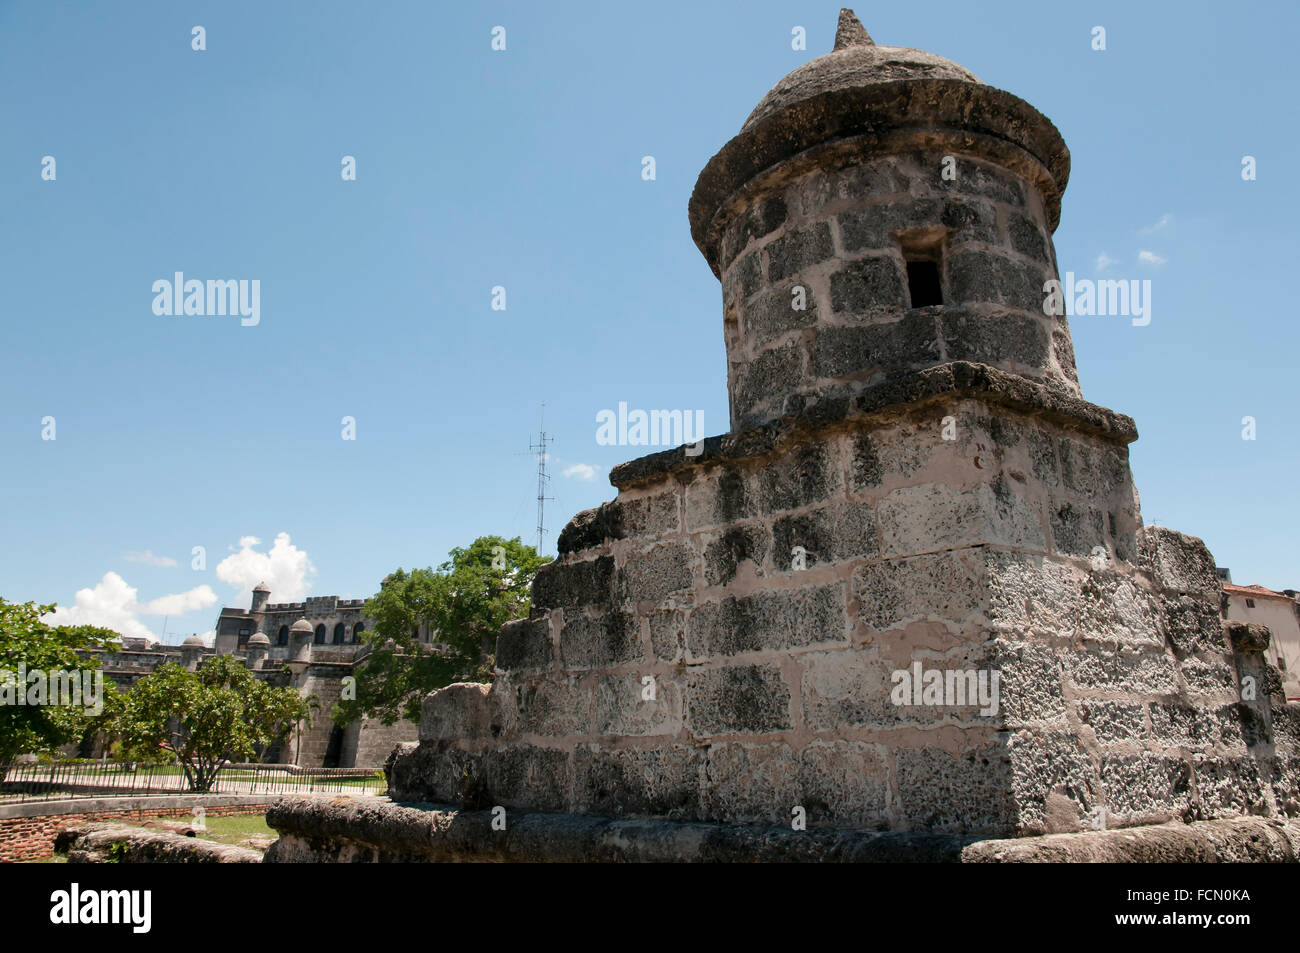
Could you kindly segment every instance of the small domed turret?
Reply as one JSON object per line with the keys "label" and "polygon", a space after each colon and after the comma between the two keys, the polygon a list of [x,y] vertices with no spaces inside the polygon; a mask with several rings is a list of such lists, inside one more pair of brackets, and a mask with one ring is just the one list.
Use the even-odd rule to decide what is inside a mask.
{"label": "small domed turret", "polygon": [[709,162],[698,178],[689,206],[692,236],[722,285],[731,430],[738,431],[806,410],[820,401],[849,398],[867,387],[951,362],[982,363],[1045,385],[1067,396],[1080,396],[1070,335],[1064,317],[1044,313],[1046,283],[1058,277],[1052,239],[1069,170],[1069,151],[1052,123],[1024,100],[982,83],[967,69],[941,56],[904,47],[878,46],[850,10],[842,10],[834,49],[789,73],[762,98],[741,129]]}
{"label": "small domed turret", "polygon": [[251,613],[256,614],[262,612],[268,602],[271,590],[265,582],[261,582],[252,590]]}

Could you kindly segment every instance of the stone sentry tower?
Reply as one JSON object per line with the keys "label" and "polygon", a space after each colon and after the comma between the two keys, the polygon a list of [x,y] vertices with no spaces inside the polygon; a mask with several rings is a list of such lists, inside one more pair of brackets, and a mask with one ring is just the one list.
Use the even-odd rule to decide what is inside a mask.
{"label": "stone sentry tower", "polygon": [[1076,397],[1080,396],[1069,332],[1063,318],[1045,317],[1043,285],[1057,273],[1050,236],[1059,221],[1061,197],[1069,174],[1069,153],[1053,124],[1021,99],[985,85],[963,67],[923,51],[876,46],[851,11],[843,11],[833,52],[796,69],[761,100],[737,135],[713,158],[699,178],[689,209],[693,237],[723,285],[732,431],[760,424],[899,374],[954,361],[982,362]]}
{"label": "stone sentry tower", "polygon": [[680,449],[642,457],[612,471],[617,499],[577,516],[560,535],[560,557],[536,576],[531,617],[502,628],[493,685],[454,685],[425,699],[419,743],[396,753],[391,774],[394,799],[529,811],[787,825],[800,808],[813,826],[1003,835],[1293,811],[1298,805],[1294,731],[1257,631],[1225,631],[1213,559],[1199,539],[1142,525],[1126,447],[1137,435],[1131,419],[1081,399],[1067,323],[1043,313],[1044,283],[1057,275],[1052,242],[1070,162],[1058,130],[1030,105],[932,53],[875,45],[850,11],[842,12],[834,50],[781,80],[702,173],[689,206],[692,235],[722,284],[732,428],[693,457]]}

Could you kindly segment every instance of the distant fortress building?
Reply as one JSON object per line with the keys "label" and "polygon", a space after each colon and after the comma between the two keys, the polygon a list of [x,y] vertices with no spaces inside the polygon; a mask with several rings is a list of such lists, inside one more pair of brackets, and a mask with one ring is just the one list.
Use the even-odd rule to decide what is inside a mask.
{"label": "distant fortress building", "polygon": [[[269,763],[294,763],[305,767],[380,768],[396,744],[418,739],[418,725],[404,720],[387,727],[376,719],[365,718],[340,729],[329,716],[342,696],[345,678],[357,674],[371,651],[361,638],[373,623],[363,615],[364,600],[319,596],[295,603],[269,603],[271,590],[262,582],[253,591],[249,610],[224,606],[215,624],[215,647],[209,648],[195,635],[179,646],[161,645],[142,638],[126,637],[121,651],[101,656],[105,674],[126,691],[140,678],[169,662],[194,670],[214,655],[231,655],[241,660],[260,678],[275,685],[291,687],[304,696],[315,695],[320,703],[311,724],[268,751],[264,760]],[[428,644],[430,633],[420,630],[419,639]]]}
{"label": "distant fortress building", "polygon": [[216,623],[215,649],[218,654],[239,654],[244,652],[251,637],[258,633],[266,636],[269,644],[268,658],[284,660],[288,658],[291,626],[300,619],[306,619],[312,626],[312,644],[316,646],[347,647],[343,652],[330,651],[330,661],[343,654],[351,661],[361,643],[361,635],[371,625],[362,615],[364,599],[341,600],[336,596],[308,597],[305,602],[269,604],[270,590],[263,582],[253,589],[250,610],[227,607],[222,609]]}

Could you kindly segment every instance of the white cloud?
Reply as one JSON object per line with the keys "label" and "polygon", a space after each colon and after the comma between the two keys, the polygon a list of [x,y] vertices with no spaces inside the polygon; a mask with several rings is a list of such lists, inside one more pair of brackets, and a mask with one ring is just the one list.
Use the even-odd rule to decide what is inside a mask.
{"label": "white cloud", "polygon": [[1117,260],[1112,258],[1103,250],[1098,256],[1095,263],[1095,269],[1098,271],[1104,271],[1118,263]]}
{"label": "white cloud", "polygon": [[144,603],[138,601],[138,591],[116,573],[111,571],[106,573],[96,587],[77,590],[73,606],[59,606],[46,620],[56,625],[93,625],[106,627],[123,635],[158,638],[137,616],[143,615],[177,615],[211,606],[218,600],[215,594],[208,585],[201,585],[186,592],[166,596]]}
{"label": "white cloud", "polygon": [[595,479],[598,469],[596,466],[584,463],[577,463],[568,467],[562,471],[563,476],[589,482]]}
{"label": "white cloud", "polygon": [[239,597],[244,604],[249,601],[253,587],[264,581],[271,591],[271,598],[276,602],[302,601],[311,585],[307,577],[317,572],[306,553],[293,545],[288,534],[282,532],[277,535],[270,549],[265,554],[254,549],[262,542],[256,537],[244,536],[239,539],[239,550],[221,561],[215,570],[218,579],[240,589]]}
{"label": "white cloud", "polygon": [[176,561],[168,557],[154,555],[149,549],[142,552],[127,552],[124,557],[127,561],[141,563],[158,567],[174,567],[178,565]]}
{"label": "white cloud", "polygon": [[216,594],[205,584],[183,593],[164,596],[141,605],[137,610],[140,614],[162,616],[182,615],[188,612],[208,607],[217,601]]}
{"label": "white cloud", "polygon": [[1172,215],[1169,213],[1165,213],[1152,225],[1139,229],[1139,234],[1150,234],[1166,228],[1172,222]]}
{"label": "white cloud", "polygon": [[1161,265],[1167,262],[1168,258],[1158,255],[1151,251],[1145,250],[1141,250],[1137,256],[1140,263],[1154,265]]}

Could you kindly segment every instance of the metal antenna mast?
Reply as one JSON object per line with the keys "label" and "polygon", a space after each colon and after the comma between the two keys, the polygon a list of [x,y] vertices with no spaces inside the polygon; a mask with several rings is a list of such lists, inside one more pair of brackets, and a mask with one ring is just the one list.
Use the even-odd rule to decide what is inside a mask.
{"label": "metal antenna mast", "polygon": [[546,472],[548,439],[551,439],[544,429],[544,402],[541,413],[541,428],[538,442],[530,445],[530,451],[536,453],[538,460],[537,523],[537,553],[542,554],[545,533],[544,516],[544,501],[555,499],[546,496],[546,491],[550,478]]}

